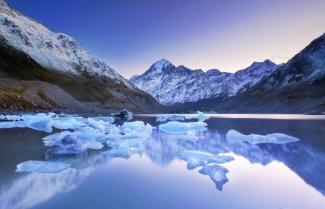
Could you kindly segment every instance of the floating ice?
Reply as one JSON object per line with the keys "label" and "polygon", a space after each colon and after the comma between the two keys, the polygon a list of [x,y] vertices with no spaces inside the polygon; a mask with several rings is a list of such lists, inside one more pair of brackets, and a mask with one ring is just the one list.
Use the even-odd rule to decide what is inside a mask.
{"label": "floating ice", "polygon": [[159,115],[156,120],[158,122],[173,121],[183,121],[187,119],[185,116],[179,115]]}
{"label": "floating ice", "polygon": [[208,115],[207,117],[203,112],[198,111],[197,113],[197,117],[198,121],[202,121],[201,122],[205,121],[209,119]]}
{"label": "floating ice", "polygon": [[124,138],[147,138],[151,136],[153,128],[150,124],[146,124],[145,126],[144,122],[140,121],[134,121],[132,122],[126,122],[121,126],[120,131],[124,136],[121,137]]}
{"label": "floating ice", "polygon": [[220,191],[222,191],[223,187],[224,184],[228,182],[228,179],[226,175],[229,171],[225,168],[221,166],[216,164],[211,164],[213,165],[207,165],[203,166],[203,168],[199,170],[200,173],[204,175],[208,175],[210,178],[215,184],[216,188]]}
{"label": "floating ice", "polygon": [[102,149],[104,145],[102,143],[95,141],[88,141],[81,145],[84,149],[93,149],[97,150]]}
{"label": "floating ice", "polygon": [[298,138],[283,134],[279,133],[270,134],[266,135],[261,135],[255,134],[245,135],[235,130],[230,130],[226,135],[227,141],[232,144],[234,144],[242,142],[247,142],[251,144],[273,143],[276,144],[283,144],[287,143],[296,142],[300,140]]}
{"label": "floating ice", "polygon": [[53,132],[53,128],[65,130],[69,129],[72,130],[79,129],[85,127],[91,127],[96,129],[105,130],[111,126],[115,119],[111,117],[89,118],[84,118],[75,116],[67,115],[56,115],[52,113],[47,114],[41,113],[33,115],[31,114],[27,114],[20,116],[3,116],[4,121],[0,122],[0,128],[16,128],[14,127],[23,128],[30,128],[35,130],[42,131],[49,133]]}
{"label": "floating ice", "polygon": [[86,124],[74,118],[54,118],[53,121],[53,127],[64,130],[65,129],[72,129],[72,130],[86,125]]}
{"label": "floating ice", "polygon": [[52,126],[53,126],[53,122],[51,118],[45,117],[36,117],[36,118],[29,120],[25,120],[26,122],[26,127],[36,130],[41,131],[48,132],[46,133],[51,133],[53,131]]}
{"label": "floating ice", "polygon": [[5,115],[7,116],[2,115],[1,118],[1,120],[14,121],[20,121],[21,120],[21,116],[15,115]]}
{"label": "floating ice", "polygon": [[0,129],[4,129],[19,128],[24,128],[25,126],[26,125],[22,123],[19,121],[10,122],[12,121],[8,122],[0,122]]}
{"label": "floating ice", "polygon": [[207,127],[207,124],[203,122],[186,122],[170,121],[172,122],[167,122],[169,123],[159,125],[159,130],[164,132],[168,134],[185,134],[190,131],[195,131],[195,132],[199,131],[203,131],[207,130],[206,125]]}
{"label": "floating ice", "polygon": [[187,161],[188,165],[187,165],[189,170],[194,169],[200,166],[203,166],[207,164],[214,163],[221,164],[229,162],[233,160],[234,160],[234,158],[230,156],[220,155],[214,155],[210,153],[199,151],[194,150],[192,151],[183,151],[180,155],[180,156],[183,160]]}
{"label": "floating ice", "polygon": [[104,130],[107,124],[105,121],[101,120],[96,120],[92,118],[88,118],[88,123],[90,126],[90,127],[98,129]]}
{"label": "floating ice", "polygon": [[54,162],[48,161],[50,162],[44,161],[27,161],[17,165],[16,172],[25,172],[29,173],[33,172],[40,173],[57,173],[69,168],[70,166],[70,164],[59,162]]}
{"label": "floating ice", "polygon": [[54,134],[47,136],[43,138],[43,142],[45,145],[46,146],[52,147],[53,146],[57,146],[61,145],[61,143],[62,139],[66,137],[70,137],[70,138],[74,137],[73,133],[69,131],[65,131],[63,132]]}

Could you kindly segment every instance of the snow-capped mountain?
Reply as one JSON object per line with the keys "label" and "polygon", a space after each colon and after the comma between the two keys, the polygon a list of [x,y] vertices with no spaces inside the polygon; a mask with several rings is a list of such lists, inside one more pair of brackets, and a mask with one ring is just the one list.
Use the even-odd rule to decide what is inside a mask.
{"label": "snow-capped mountain", "polygon": [[[94,111],[101,112],[125,109],[132,111],[143,112],[149,112],[161,110],[162,106],[152,97],[148,94],[140,90],[105,63],[92,56],[75,40],[71,37],[62,33],[56,33],[51,31],[40,23],[25,16],[9,7],[5,0],[0,0],[0,108],[22,109],[43,108],[60,108],[87,111]],[[15,93],[11,93],[13,89]]]}
{"label": "snow-capped mountain", "polygon": [[21,14],[10,8],[4,0],[0,0],[0,35],[4,37],[11,45],[29,55],[38,63],[45,68],[78,75],[85,72],[90,75],[101,76],[112,79],[117,82],[125,85],[130,86],[130,83],[104,62],[99,60],[92,56],[75,40],[66,34],[53,32],[41,24]]}
{"label": "snow-capped mountain", "polygon": [[213,110],[219,112],[230,113],[300,113],[325,114],[325,34],[313,41],[305,48],[286,63],[280,66],[273,72],[263,78],[250,88],[237,94],[236,96],[218,99],[214,98],[203,100],[193,103],[188,103],[178,106],[176,111],[192,111],[198,109],[202,111],[209,111]]}
{"label": "snow-capped mountain", "polygon": [[242,92],[256,84],[263,78],[273,73],[279,66],[269,60],[265,60],[264,62],[255,62],[247,68],[233,73],[222,72],[216,69],[209,70],[205,72],[201,70],[192,70],[184,66],[174,66],[172,63],[165,59],[161,59],[155,63],[143,74],[139,76],[133,76],[130,80],[132,83],[142,90],[148,93],[158,100],[160,103],[170,105],[179,103],[194,102],[204,99],[213,98],[221,98],[230,97]]}

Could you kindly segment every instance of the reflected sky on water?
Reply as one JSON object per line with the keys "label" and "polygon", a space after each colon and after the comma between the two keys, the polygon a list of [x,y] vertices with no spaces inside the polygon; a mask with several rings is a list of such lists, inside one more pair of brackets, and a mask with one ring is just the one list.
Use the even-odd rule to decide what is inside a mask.
{"label": "reflected sky on water", "polygon": [[[28,160],[43,160],[46,150],[40,139],[47,134],[26,129],[16,129],[0,130],[0,160],[1,164],[0,177],[0,209],[46,208],[179,208],[247,208],[252,209],[269,208],[320,209],[325,208],[325,121],[319,120],[289,120],[212,118],[207,121],[208,125],[208,131],[200,133],[197,140],[189,140],[179,139],[155,130],[150,140],[146,141],[143,151],[134,154],[128,158],[115,157],[107,157],[99,151],[89,153],[86,159],[82,158],[76,167],[54,174],[21,174],[15,173],[15,168],[18,163]],[[221,165],[229,171],[226,175],[226,181],[214,182],[209,177],[198,172],[199,169],[189,170],[186,162],[179,155],[185,150],[198,150],[215,154],[232,156],[236,159]],[[299,142],[284,144],[261,144],[255,145],[244,142],[236,144],[229,143],[226,136],[227,132],[232,129],[244,134],[257,134],[264,135],[272,133],[281,133],[300,138]],[[140,116],[135,119],[145,121],[156,126],[155,118]]]}

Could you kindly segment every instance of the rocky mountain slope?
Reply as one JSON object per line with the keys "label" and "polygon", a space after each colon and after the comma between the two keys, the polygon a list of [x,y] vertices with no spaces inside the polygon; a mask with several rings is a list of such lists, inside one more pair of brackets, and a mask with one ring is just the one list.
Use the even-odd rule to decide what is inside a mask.
{"label": "rocky mountain slope", "polygon": [[209,110],[213,110],[221,112],[238,112],[253,113],[257,112],[278,113],[325,113],[325,33],[323,35],[311,42],[308,46],[271,74],[265,77],[255,85],[243,92],[235,96],[221,99],[219,98],[207,99],[194,103],[188,103],[177,106],[178,111],[184,110],[185,107],[188,110],[196,109]]}
{"label": "rocky mountain slope", "polygon": [[[139,111],[143,112],[152,111],[161,108],[154,98],[138,89],[120,75],[106,64],[88,54],[76,40],[64,34],[52,32],[39,23],[15,11],[9,7],[5,1],[0,0],[0,79],[10,80],[10,82],[2,82],[0,96],[8,99],[0,99],[0,106],[4,107],[11,107],[18,101],[6,98],[9,97],[17,97],[24,98],[27,109],[32,104],[33,107],[42,108],[56,107],[61,108],[84,108],[93,110],[120,109],[127,108],[133,111]],[[54,88],[43,88],[46,89],[57,89],[56,93],[52,92],[42,92],[43,99],[38,94],[35,86],[37,82]],[[20,87],[15,88],[12,84],[16,82],[17,86],[21,86],[22,82],[29,81],[27,89],[34,89],[31,94],[19,91]],[[53,97],[51,102],[44,102],[44,97],[49,98]],[[67,100],[71,101],[63,105],[62,102]],[[22,104],[17,106],[23,108]],[[54,94],[58,96],[55,99]],[[11,94],[7,93],[11,90]],[[36,99],[38,96],[40,100]]]}
{"label": "rocky mountain slope", "polygon": [[268,60],[261,62],[256,62],[247,68],[233,73],[224,73],[217,70],[211,70],[204,72],[201,70],[191,70],[183,66],[175,66],[167,60],[163,59],[155,63],[143,74],[139,76],[134,76],[129,80],[136,86],[150,94],[163,104],[167,104],[173,106],[175,111],[179,112],[196,110],[241,113],[325,113],[325,34],[312,42],[304,49],[285,64],[277,65]]}
{"label": "rocky mountain slope", "polygon": [[214,98],[225,98],[237,95],[238,93],[242,92],[258,83],[260,80],[274,72],[279,66],[269,60],[265,60],[264,62],[256,62],[245,69],[232,73],[221,72],[216,69],[209,70],[205,72],[201,70],[192,70],[184,66],[175,66],[170,62],[168,60],[162,59],[153,64],[145,73],[139,76],[135,76],[130,79],[132,83],[142,90],[148,93],[157,99],[161,103],[170,105],[186,103],[187,102],[196,102],[203,99]]}

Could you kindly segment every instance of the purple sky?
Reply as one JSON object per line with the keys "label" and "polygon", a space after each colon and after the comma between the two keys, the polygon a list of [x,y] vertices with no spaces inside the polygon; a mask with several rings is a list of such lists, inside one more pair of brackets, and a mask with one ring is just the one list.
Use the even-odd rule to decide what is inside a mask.
{"label": "purple sky", "polygon": [[105,61],[123,75],[127,77],[144,72],[152,63],[161,58],[167,58],[176,65],[185,65],[192,68],[201,68],[205,70],[216,68],[226,71],[232,72],[246,67],[254,61],[262,61],[266,59],[270,59],[278,63],[286,61],[303,48],[311,41],[325,32],[325,0],[54,0],[6,0],[10,5],[17,10],[39,21],[52,30],[58,32],[63,32],[74,37],[89,51]]}

